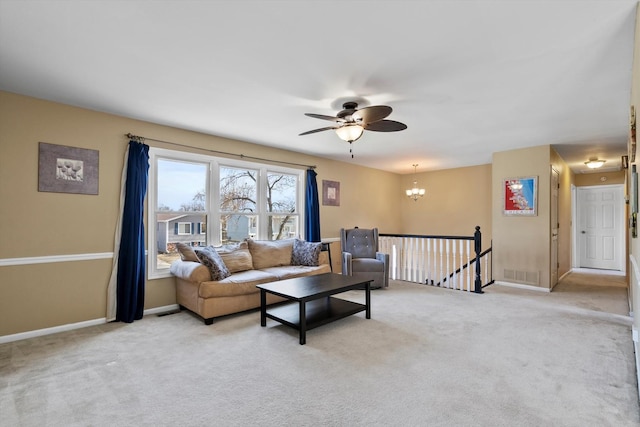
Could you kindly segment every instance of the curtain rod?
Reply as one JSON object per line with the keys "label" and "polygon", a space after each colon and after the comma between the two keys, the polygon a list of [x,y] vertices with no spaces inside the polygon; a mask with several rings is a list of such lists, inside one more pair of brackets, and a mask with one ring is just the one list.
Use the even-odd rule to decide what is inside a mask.
{"label": "curtain rod", "polygon": [[249,156],[242,154],[231,153],[227,152],[209,149],[193,146],[172,142],[151,138],[144,137],[131,134],[132,133],[128,133],[124,135],[131,140],[142,143],[148,140],[183,147],[196,149],[218,154],[222,154],[226,155],[239,157],[242,159],[247,159],[256,160],[289,165],[305,167],[309,169],[315,169],[317,165],[308,165],[290,162],[269,159],[257,157]]}

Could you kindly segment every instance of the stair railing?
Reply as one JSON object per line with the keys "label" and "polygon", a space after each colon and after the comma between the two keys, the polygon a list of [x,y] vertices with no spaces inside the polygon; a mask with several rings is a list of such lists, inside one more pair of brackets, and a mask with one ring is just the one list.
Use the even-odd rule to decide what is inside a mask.
{"label": "stair railing", "polygon": [[379,251],[390,255],[390,279],[407,281],[483,294],[482,288],[493,283],[492,272],[492,252],[491,247],[482,252],[482,245],[480,227],[476,226],[473,236],[406,235],[396,234],[379,234]]}

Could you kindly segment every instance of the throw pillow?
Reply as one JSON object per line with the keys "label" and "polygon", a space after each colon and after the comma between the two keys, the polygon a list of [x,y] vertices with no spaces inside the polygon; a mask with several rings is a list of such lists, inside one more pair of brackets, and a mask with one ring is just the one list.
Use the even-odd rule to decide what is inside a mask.
{"label": "throw pillow", "polygon": [[212,281],[218,281],[230,276],[231,274],[218,252],[212,247],[204,247],[206,248],[197,249],[195,252],[201,263],[209,268]]}
{"label": "throw pillow", "polygon": [[319,266],[319,257],[322,245],[321,242],[308,242],[298,239],[294,240],[292,255],[291,265],[312,266]]}
{"label": "throw pillow", "polygon": [[253,261],[253,269],[261,269],[280,266],[291,265],[293,243],[292,239],[278,240],[272,241],[247,239],[247,240]]}
{"label": "throw pillow", "polygon": [[236,244],[230,244],[221,246],[215,248],[221,257],[230,272],[234,273],[253,269],[252,255],[249,251],[247,242],[243,241]]}
{"label": "throw pillow", "polygon": [[176,243],[176,247],[179,253],[182,260],[185,261],[200,262],[197,255],[192,247],[186,244],[182,243]]}

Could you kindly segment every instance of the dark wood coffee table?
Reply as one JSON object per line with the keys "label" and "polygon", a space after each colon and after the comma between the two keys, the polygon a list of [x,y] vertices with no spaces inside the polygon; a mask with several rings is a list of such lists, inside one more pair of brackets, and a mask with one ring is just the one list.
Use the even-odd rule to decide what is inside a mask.
{"label": "dark wood coffee table", "polygon": [[[367,319],[371,318],[370,284],[372,280],[365,280],[333,273],[323,274],[290,279],[256,285],[260,289],[261,305],[261,326],[265,328],[267,317],[298,330],[301,345],[306,344],[306,332],[311,329],[360,312],[365,310]],[[333,295],[356,289],[365,289],[365,304],[362,304],[331,297]],[[290,301],[270,307],[267,311],[266,297],[267,292],[287,299]]]}

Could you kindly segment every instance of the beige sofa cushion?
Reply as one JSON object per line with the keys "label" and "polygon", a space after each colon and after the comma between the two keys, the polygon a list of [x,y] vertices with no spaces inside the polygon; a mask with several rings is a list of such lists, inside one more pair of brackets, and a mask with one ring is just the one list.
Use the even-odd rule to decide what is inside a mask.
{"label": "beige sofa cushion", "polygon": [[318,266],[284,266],[267,268],[261,271],[277,276],[278,280],[282,280],[306,276],[321,274],[331,272],[330,266],[327,264],[323,264]]}
{"label": "beige sofa cushion", "polygon": [[198,295],[202,298],[225,297],[249,294],[260,292],[256,285],[276,281],[277,277],[270,273],[258,270],[250,270],[236,273],[220,281],[201,282]]}
{"label": "beige sofa cushion", "polygon": [[253,262],[253,269],[260,269],[279,266],[291,265],[291,263],[293,244],[293,239],[271,241],[247,239],[249,250],[251,254]]}
{"label": "beige sofa cushion", "polygon": [[215,248],[221,257],[230,273],[235,273],[253,269],[252,255],[249,250],[247,241],[243,241],[236,244],[225,245]]}

